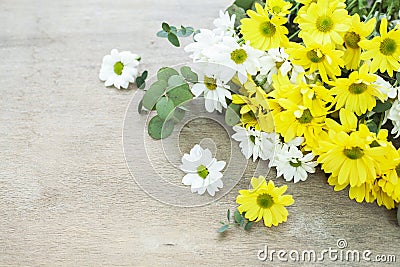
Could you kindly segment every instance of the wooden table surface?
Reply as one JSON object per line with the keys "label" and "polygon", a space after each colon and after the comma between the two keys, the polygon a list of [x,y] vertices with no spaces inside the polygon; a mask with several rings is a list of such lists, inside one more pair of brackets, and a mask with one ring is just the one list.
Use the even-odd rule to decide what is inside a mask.
{"label": "wooden table surface", "polygon": [[[141,124],[143,117],[134,112],[128,113],[128,128],[139,131],[125,140],[131,155],[127,155],[128,167],[125,160],[122,136],[125,113],[137,90],[133,87],[129,90],[108,89],[97,79],[102,57],[113,48],[132,51],[142,56],[141,70],[148,69],[152,76],[159,67],[188,62],[188,55],[181,49],[171,47],[166,41],[155,36],[163,20],[175,25],[191,25],[197,28],[210,27],[218,12],[229,4],[230,0],[111,1],[99,0],[77,1],[17,0],[2,0],[0,12],[1,25],[0,36],[0,88],[2,95],[0,101],[0,266],[262,266],[297,265],[293,262],[262,262],[257,259],[257,251],[265,247],[276,250],[321,250],[337,247],[337,240],[346,239],[349,249],[371,250],[374,254],[395,254],[399,263],[400,229],[396,223],[396,212],[373,204],[360,204],[348,199],[346,191],[336,192],[327,184],[325,175],[320,170],[305,182],[294,185],[289,183],[288,192],[294,196],[296,203],[290,207],[288,222],[275,228],[266,228],[261,223],[248,232],[233,226],[224,236],[216,233],[220,221],[225,219],[226,209],[236,209],[235,198],[239,189],[248,188],[250,172],[229,192],[213,203],[199,207],[179,207],[158,201],[143,190],[135,180],[153,181],[143,160],[135,161],[135,157],[146,157],[145,150],[156,151],[161,143],[134,137],[143,135]],[[229,139],[215,122],[201,118],[185,126],[178,141],[181,151],[187,152],[194,143],[206,137],[214,140],[218,156],[226,158]],[[156,158],[153,162],[174,183],[178,185],[183,173],[162,168]],[[347,263],[325,259],[324,265],[339,266]],[[358,263],[350,262],[352,266],[362,265],[377,266],[377,263],[367,262]],[[275,171],[270,171],[267,178],[274,179]],[[286,184],[282,179],[276,179],[276,184]],[[152,185],[157,188],[157,179]]]}

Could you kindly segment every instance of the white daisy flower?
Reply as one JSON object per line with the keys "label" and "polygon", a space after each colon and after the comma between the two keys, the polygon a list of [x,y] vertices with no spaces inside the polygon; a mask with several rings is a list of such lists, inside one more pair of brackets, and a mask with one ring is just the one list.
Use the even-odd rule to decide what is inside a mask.
{"label": "white daisy flower", "polygon": [[397,98],[393,103],[392,106],[388,112],[387,117],[392,123],[393,124],[393,128],[391,132],[392,134],[396,134],[397,135],[393,138],[398,138],[400,135],[400,102]]}
{"label": "white daisy flower", "polygon": [[137,67],[139,64],[140,57],[136,54],[134,54],[128,51],[118,52],[118,49],[113,49],[110,54],[103,57],[99,78],[101,81],[105,81],[105,86],[110,86],[114,85],[116,88],[120,89],[121,87],[125,89],[128,88],[129,83],[135,82],[136,77],[138,73]]}
{"label": "white daisy flower", "polygon": [[389,98],[395,99],[399,94],[399,100],[400,98],[400,87],[394,87],[388,82],[378,75],[376,75],[377,79],[374,83],[375,84],[379,86],[377,87],[385,96],[385,100],[386,100]]}
{"label": "white daisy flower", "polygon": [[289,55],[284,51],[284,48],[275,48],[267,51],[266,55],[260,58],[260,75],[267,75],[267,81],[270,85],[272,82],[272,77],[280,71],[283,76],[285,76],[290,73],[290,82],[295,83],[298,75],[304,72],[304,68],[297,65],[293,65],[289,59]]}
{"label": "white daisy flower", "polygon": [[235,27],[234,27],[236,16],[234,13],[231,18],[228,12],[224,13],[221,9],[219,12],[219,18],[215,19],[213,22],[214,26],[216,27],[213,31],[218,35],[235,36],[236,34]]}
{"label": "white daisy flower", "polygon": [[222,107],[226,109],[227,107],[226,98],[232,99],[231,92],[229,91],[230,87],[227,83],[229,82],[220,71],[216,68],[207,68],[207,67],[202,70],[196,70],[199,78],[199,82],[192,86],[191,90],[195,97],[198,97],[202,94],[204,94],[205,102],[205,107],[207,111],[211,113],[215,110],[222,112]]}
{"label": "white daisy flower", "polygon": [[212,196],[223,187],[223,183],[221,179],[224,176],[221,172],[226,164],[224,161],[218,161],[212,157],[212,152],[208,149],[203,149],[200,145],[196,145],[191,149],[190,154],[185,154],[182,158],[182,164],[179,168],[186,173],[181,182],[185,185],[190,185],[192,193],[196,192],[201,195],[206,191]]}
{"label": "white daisy flower", "polygon": [[263,160],[269,160],[273,159],[276,147],[279,142],[279,136],[274,133],[268,133],[262,132],[252,129],[247,129],[243,127],[239,126],[234,126],[233,129],[236,133],[232,135],[233,139],[239,142],[239,146],[242,152],[246,159],[250,159],[252,157],[255,162],[259,157]]}
{"label": "white daisy flower", "polygon": [[199,33],[197,33],[194,37],[194,42],[188,45],[184,48],[185,51],[193,54],[189,57],[193,59],[193,62],[197,62],[201,61],[204,62],[208,62],[209,58],[204,54],[204,50],[208,49],[214,45],[220,42],[221,42],[222,38],[223,35],[219,34],[218,35],[214,32],[208,29],[201,29]]}
{"label": "white daisy flower", "polygon": [[263,52],[259,50],[253,49],[250,45],[246,44],[241,45],[237,43],[237,38],[226,36],[224,36],[221,43],[219,43],[209,48],[204,50],[204,54],[209,58],[210,62],[223,65],[229,67],[231,70],[231,77],[233,77],[237,72],[239,80],[243,85],[247,80],[247,74],[253,75],[257,74],[260,66],[259,59],[263,54]]}
{"label": "white daisy flower", "polygon": [[283,144],[281,148],[277,150],[276,156],[274,160],[269,166],[275,166],[277,170],[277,177],[283,176],[286,181],[290,181],[293,180],[295,184],[300,181],[305,181],[309,175],[306,173],[314,173],[317,162],[312,161],[315,157],[311,152],[304,156],[300,150],[295,146],[291,145]]}

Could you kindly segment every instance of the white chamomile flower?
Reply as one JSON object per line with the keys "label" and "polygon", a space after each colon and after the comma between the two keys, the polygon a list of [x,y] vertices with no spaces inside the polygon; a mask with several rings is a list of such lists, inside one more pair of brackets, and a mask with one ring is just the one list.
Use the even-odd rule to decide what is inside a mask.
{"label": "white chamomile flower", "polygon": [[213,22],[214,26],[216,27],[213,31],[218,35],[234,36],[236,33],[234,25],[235,23],[236,15],[234,14],[233,13],[232,18],[226,10],[225,14],[221,9],[219,12],[219,18],[215,19]]}
{"label": "white chamomile flower", "polygon": [[181,182],[185,185],[190,185],[192,193],[196,192],[201,195],[206,191],[212,196],[223,187],[223,183],[221,179],[223,175],[221,172],[226,164],[224,161],[218,161],[212,157],[212,152],[208,149],[203,149],[200,145],[196,145],[191,149],[190,154],[185,154],[182,158],[182,164],[179,168],[186,173]]}
{"label": "white chamomile flower", "polygon": [[392,134],[396,134],[397,135],[393,138],[398,138],[400,135],[400,102],[397,98],[393,103],[392,106],[388,112],[387,117],[392,123],[393,124],[393,128],[391,132]]}
{"label": "white chamomile flower", "polygon": [[223,65],[229,67],[231,70],[231,77],[233,77],[237,72],[239,80],[243,85],[247,80],[247,74],[253,75],[257,74],[260,66],[259,59],[263,54],[263,52],[259,50],[253,49],[250,45],[246,44],[238,45],[238,39],[234,37],[224,36],[221,42],[209,48],[204,50],[204,54],[209,58],[210,62]]}
{"label": "white chamomile flower", "polygon": [[118,49],[113,49],[110,54],[103,57],[99,78],[101,81],[105,81],[105,86],[110,86],[114,85],[116,88],[120,89],[121,87],[125,89],[128,88],[129,83],[133,83],[138,73],[137,67],[139,64],[140,57],[136,54],[134,54],[128,51],[118,52]]}
{"label": "white chamomile flower", "polygon": [[252,157],[254,161],[260,158],[263,160],[268,160],[272,159],[275,152],[276,145],[278,144],[279,138],[277,135],[258,131],[253,129],[247,129],[243,127],[239,126],[234,126],[233,129],[236,133],[232,135],[233,139],[239,142],[239,146],[242,152],[246,159],[250,159]]}
{"label": "white chamomile flower", "polygon": [[301,151],[295,146],[291,145],[283,144],[281,148],[277,150],[276,156],[274,160],[269,166],[275,166],[277,170],[277,177],[283,176],[286,181],[290,181],[293,180],[295,184],[300,181],[305,181],[309,175],[306,173],[314,173],[317,162],[312,161],[315,156],[311,153],[306,154],[308,155],[303,155]]}
{"label": "white chamomile flower", "polygon": [[283,76],[290,74],[290,82],[295,83],[298,75],[304,72],[304,68],[297,65],[293,65],[289,59],[289,55],[284,51],[284,48],[275,48],[267,51],[266,55],[265,55],[260,58],[260,75],[266,75],[268,83],[271,84],[273,75],[277,74],[279,70]]}
{"label": "white chamomile flower", "polygon": [[204,94],[205,103],[205,107],[207,111],[211,113],[215,110],[222,112],[222,107],[226,109],[227,107],[226,98],[232,99],[231,92],[229,91],[230,87],[227,83],[230,80],[227,80],[215,69],[210,68],[204,71],[198,70],[197,73],[199,78],[199,82],[192,86],[191,90],[195,97],[198,97],[202,94]]}
{"label": "white chamomile flower", "polygon": [[219,34],[217,35],[215,32],[208,29],[201,29],[199,33],[195,34],[194,38],[194,42],[188,45],[184,48],[185,51],[193,54],[189,56],[193,59],[193,62],[208,62],[209,58],[204,54],[204,50],[208,49],[222,40],[223,35]]}
{"label": "white chamomile flower", "polygon": [[394,87],[388,82],[378,75],[376,75],[377,80],[373,83],[379,86],[377,87],[384,95],[386,100],[389,98],[395,99],[398,95],[400,100],[400,87]]}

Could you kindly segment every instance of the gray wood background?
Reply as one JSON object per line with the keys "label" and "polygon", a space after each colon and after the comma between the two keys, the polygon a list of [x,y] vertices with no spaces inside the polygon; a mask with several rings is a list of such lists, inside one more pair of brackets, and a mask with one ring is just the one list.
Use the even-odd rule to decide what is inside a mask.
{"label": "gray wood background", "polygon": [[[141,70],[148,69],[151,76],[161,66],[172,65],[189,61],[183,49],[172,48],[166,41],[154,36],[163,20],[175,25],[191,25],[197,28],[210,27],[219,10],[229,5],[229,0],[114,1],[96,0],[80,1],[0,0],[0,20],[0,89],[2,95],[0,101],[0,266],[261,266],[296,265],[277,261],[262,263],[257,258],[257,251],[268,245],[269,249],[303,250],[308,249],[319,251],[331,247],[335,250],[337,239],[344,238],[348,243],[348,249],[372,250],[374,256],[380,254],[395,254],[399,263],[400,229],[396,223],[396,213],[374,204],[359,204],[348,199],[346,191],[336,192],[326,183],[326,178],[320,170],[306,182],[290,186],[288,192],[294,195],[296,203],[290,207],[288,222],[276,228],[266,228],[259,224],[248,233],[234,226],[226,235],[218,235],[216,231],[228,208],[234,209],[237,190],[248,187],[248,179],[244,179],[230,192],[212,204],[195,208],[181,208],[164,204],[148,196],[135,182],[125,162],[122,143],[123,122],[128,105],[136,90],[118,90],[106,87],[97,79],[102,57],[113,48],[133,51],[143,56]],[[207,131],[222,151],[225,138],[218,138],[212,123],[194,122],[180,140],[180,146],[187,151],[195,140],[197,130]],[[145,166],[138,166],[132,173],[146,177]],[[338,266],[347,263],[326,259],[324,265]],[[378,266],[377,262],[351,263],[352,266],[363,265]],[[143,140],[136,141],[137,151],[143,151]],[[179,181],[182,173],[172,172],[172,176]],[[157,147],[159,143],[149,141],[148,147]],[[274,178],[274,172],[269,172],[269,178]],[[284,184],[281,178],[276,184]],[[137,113],[132,118],[140,118]]]}

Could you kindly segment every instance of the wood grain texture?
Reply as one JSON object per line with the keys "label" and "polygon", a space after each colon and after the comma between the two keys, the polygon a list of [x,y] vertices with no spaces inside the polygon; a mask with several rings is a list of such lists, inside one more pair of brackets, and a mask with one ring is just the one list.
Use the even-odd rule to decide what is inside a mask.
{"label": "wood grain texture", "polygon": [[[175,25],[191,25],[198,28],[211,26],[213,18],[231,2],[227,0],[124,1],[120,0],[19,1],[1,0],[0,15],[2,26],[0,32],[0,88],[2,95],[0,102],[0,266],[260,266],[297,265],[293,263],[262,263],[257,258],[257,251],[267,245],[272,249],[313,249],[318,251],[336,247],[336,240],[346,238],[350,249],[370,249],[375,254],[395,254],[400,262],[400,232],[396,222],[396,213],[374,204],[359,204],[348,199],[346,191],[336,192],[327,184],[324,174],[319,171],[306,182],[290,186],[288,192],[294,195],[296,203],[289,208],[290,215],[287,223],[271,229],[258,225],[249,232],[234,227],[225,235],[218,235],[216,231],[228,208],[234,209],[237,190],[248,187],[249,179],[244,179],[229,193],[215,203],[197,208],[182,208],[166,205],[148,196],[134,181],[125,162],[122,145],[123,121],[126,109],[136,89],[126,90],[107,89],[97,78],[102,57],[112,49],[129,50],[141,54],[143,59],[142,70],[148,69],[152,75],[159,67],[188,61],[183,49],[171,48],[166,41],[154,36],[163,20]],[[204,130],[214,137],[217,147],[227,140],[217,136],[211,123],[200,122],[190,126],[180,144],[184,151],[193,145],[197,130]],[[337,266],[346,264],[327,260],[324,265]],[[143,150],[143,140],[137,140],[137,151]],[[376,266],[376,263],[365,263],[361,265]],[[148,146],[158,147],[156,141]],[[274,171],[268,177],[274,179]],[[281,178],[276,184],[284,184]],[[138,171],[145,166],[137,166]]]}

